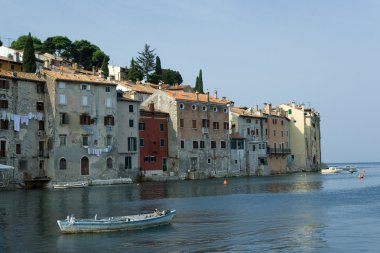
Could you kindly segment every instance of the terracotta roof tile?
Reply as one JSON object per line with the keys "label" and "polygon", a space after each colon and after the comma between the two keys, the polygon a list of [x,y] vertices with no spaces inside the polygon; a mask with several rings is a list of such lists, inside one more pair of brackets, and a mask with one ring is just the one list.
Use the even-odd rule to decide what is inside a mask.
{"label": "terracotta roof tile", "polygon": [[45,81],[42,77],[38,77],[35,73],[17,72],[13,71],[15,72],[0,69],[0,77],[6,78],[23,80],[32,81],[45,82]]}
{"label": "terracotta roof tile", "polygon": [[75,82],[79,82],[92,83],[110,85],[117,85],[115,82],[106,80],[97,76],[91,75],[77,74],[73,73],[69,73],[61,71],[57,71],[43,70],[43,73],[56,80],[70,81]]}
{"label": "terracotta roof tile", "polygon": [[241,116],[248,117],[261,118],[265,118],[261,112],[257,113],[257,111],[252,111],[247,108],[236,107],[232,107],[230,110],[230,111],[235,113]]}
{"label": "terracotta roof tile", "polygon": [[134,91],[142,93],[151,94],[153,94],[157,89],[152,87],[150,84],[140,85],[142,84],[132,84],[129,82],[125,81],[121,81],[116,83],[124,88]]}
{"label": "terracotta roof tile", "polygon": [[[196,93],[189,93],[181,91],[177,91],[165,90],[167,91],[163,91],[170,96],[171,96],[177,100],[181,100],[194,101],[207,102],[207,95],[205,94],[198,94],[198,99],[197,101],[196,95]],[[209,102],[213,103],[222,104],[228,104],[232,102],[233,101],[227,100],[223,100],[217,99],[211,96],[209,96]]]}

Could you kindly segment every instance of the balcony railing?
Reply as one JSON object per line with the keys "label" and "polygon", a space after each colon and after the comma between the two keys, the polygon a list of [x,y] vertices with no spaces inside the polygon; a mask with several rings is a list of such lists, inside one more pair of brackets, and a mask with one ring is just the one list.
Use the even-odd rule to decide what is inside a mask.
{"label": "balcony railing", "polygon": [[289,154],[291,153],[291,149],[287,148],[272,148],[268,147],[267,150],[267,154]]}

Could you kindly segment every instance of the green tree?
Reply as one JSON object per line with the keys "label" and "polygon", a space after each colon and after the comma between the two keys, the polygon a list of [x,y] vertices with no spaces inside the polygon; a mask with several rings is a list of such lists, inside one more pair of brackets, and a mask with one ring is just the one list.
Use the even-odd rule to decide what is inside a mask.
{"label": "green tree", "polygon": [[161,75],[162,73],[161,62],[159,56],[156,56],[155,72],[156,74]]}
{"label": "green tree", "polygon": [[0,48],[3,44],[3,43],[0,39]]}
{"label": "green tree", "polygon": [[176,71],[169,69],[163,69],[162,72],[162,81],[167,84],[172,85],[177,84],[181,84],[183,81],[181,74],[177,71]]}
{"label": "green tree", "polygon": [[71,57],[72,44],[71,40],[64,36],[55,36],[53,37],[49,37],[44,41],[42,45],[42,49],[43,51],[48,53],[53,54],[67,58]]}
{"label": "green tree", "polygon": [[202,94],[204,93],[203,88],[202,69],[201,71],[200,69],[199,74],[197,78],[195,90]]}
{"label": "green tree", "polygon": [[131,80],[131,81],[135,82],[139,80],[142,80],[143,75],[139,69],[134,59],[132,58],[129,70],[128,69],[127,80]]}
{"label": "green tree", "polygon": [[36,64],[35,51],[34,49],[32,37],[30,33],[29,34],[27,40],[26,40],[23,52],[23,71],[26,72],[31,73],[35,73],[36,71]]}
{"label": "green tree", "polygon": [[145,80],[148,80],[149,74],[151,72],[154,70],[155,70],[155,62],[154,64],[155,56],[154,49],[150,49],[150,45],[146,44],[145,45],[143,51],[137,53],[140,55],[136,58],[136,61],[140,69],[143,74],[143,78],[145,78]]}
{"label": "green tree", "polygon": [[[28,39],[28,35],[22,35],[16,40],[12,42],[10,47],[17,50],[21,50],[24,49],[26,42]],[[41,40],[36,37],[32,37],[33,45],[35,51],[41,51],[42,49],[42,44]]]}
{"label": "green tree", "polygon": [[109,59],[106,58],[108,57],[104,57],[103,59],[103,63],[102,64],[101,69],[106,79],[108,77],[109,73],[108,65]]}
{"label": "green tree", "polygon": [[157,84],[162,80],[162,75],[161,62],[159,57],[157,56],[156,55],[155,71],[154,73],[149,75],[148,80],[148,82],[152,83]]}
{"label": "green tree", "polygon": [[98,69],[102,65],[104,57],[107,57],[108,61],[109,60],[109,56],[108,56],[102,51],[101,51],[99,47],[93,44],[86,40],[81,40],[77,41],[72,42],[72,48],[71,57],[74,62],[76,62],[81,65],[87,70],[91,70],[93,66],[97,67]]}

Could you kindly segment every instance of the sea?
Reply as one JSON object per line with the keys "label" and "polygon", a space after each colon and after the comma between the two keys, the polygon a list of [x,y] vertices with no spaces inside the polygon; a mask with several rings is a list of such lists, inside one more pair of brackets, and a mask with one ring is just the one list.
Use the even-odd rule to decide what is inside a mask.
{"label": "sea", "polygon": [[[228,185],[223,185],[223,178],[194,181],[158,182],[135,183],[126,185],[104,186],[95,186],[86,188],[64,189],[19,190],[0,192],[0,252],[123,252],[325,252],[378,252],[380,247],[380,163],[356,163],[359,172],[328,175],[317,173],[300,173],[280,176],[228,178]],[[56,221],[74,213],[76,218],[104,217],[140,213],[156,209],[176,209],[177,213],[171,224],[143,230],[71,235],[61,234]],[[358,179],[358,173],[364,174],[364,179]],[[333,164],[338,166],[347,164]]]}

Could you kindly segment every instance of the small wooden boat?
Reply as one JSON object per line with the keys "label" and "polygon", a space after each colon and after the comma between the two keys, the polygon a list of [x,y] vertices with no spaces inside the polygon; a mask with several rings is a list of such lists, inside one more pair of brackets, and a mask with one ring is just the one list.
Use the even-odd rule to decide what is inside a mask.
{"label": "small wooden boat", "polygon": [[81,188],[88,187],[88,182],[71,182],[73,183],[68,183],[54,184],[53,187],[55,189],[59,189],[76,188]]}
{"label": "small wooden boat", "polygon": [[142,229],[162,225],[169,224],[173,218],[177,210],[166,210],[160,211],[156,209],[155,211],[150,213],[133,215],[114,217],[100,218],[102,219],[97,218],[97,214],[93,219],[76,219],[73,215],[69,216],[64,220],[56,220],[62,233],[76,233],[99,232],[105,232],[125,230],[131,230]]}

